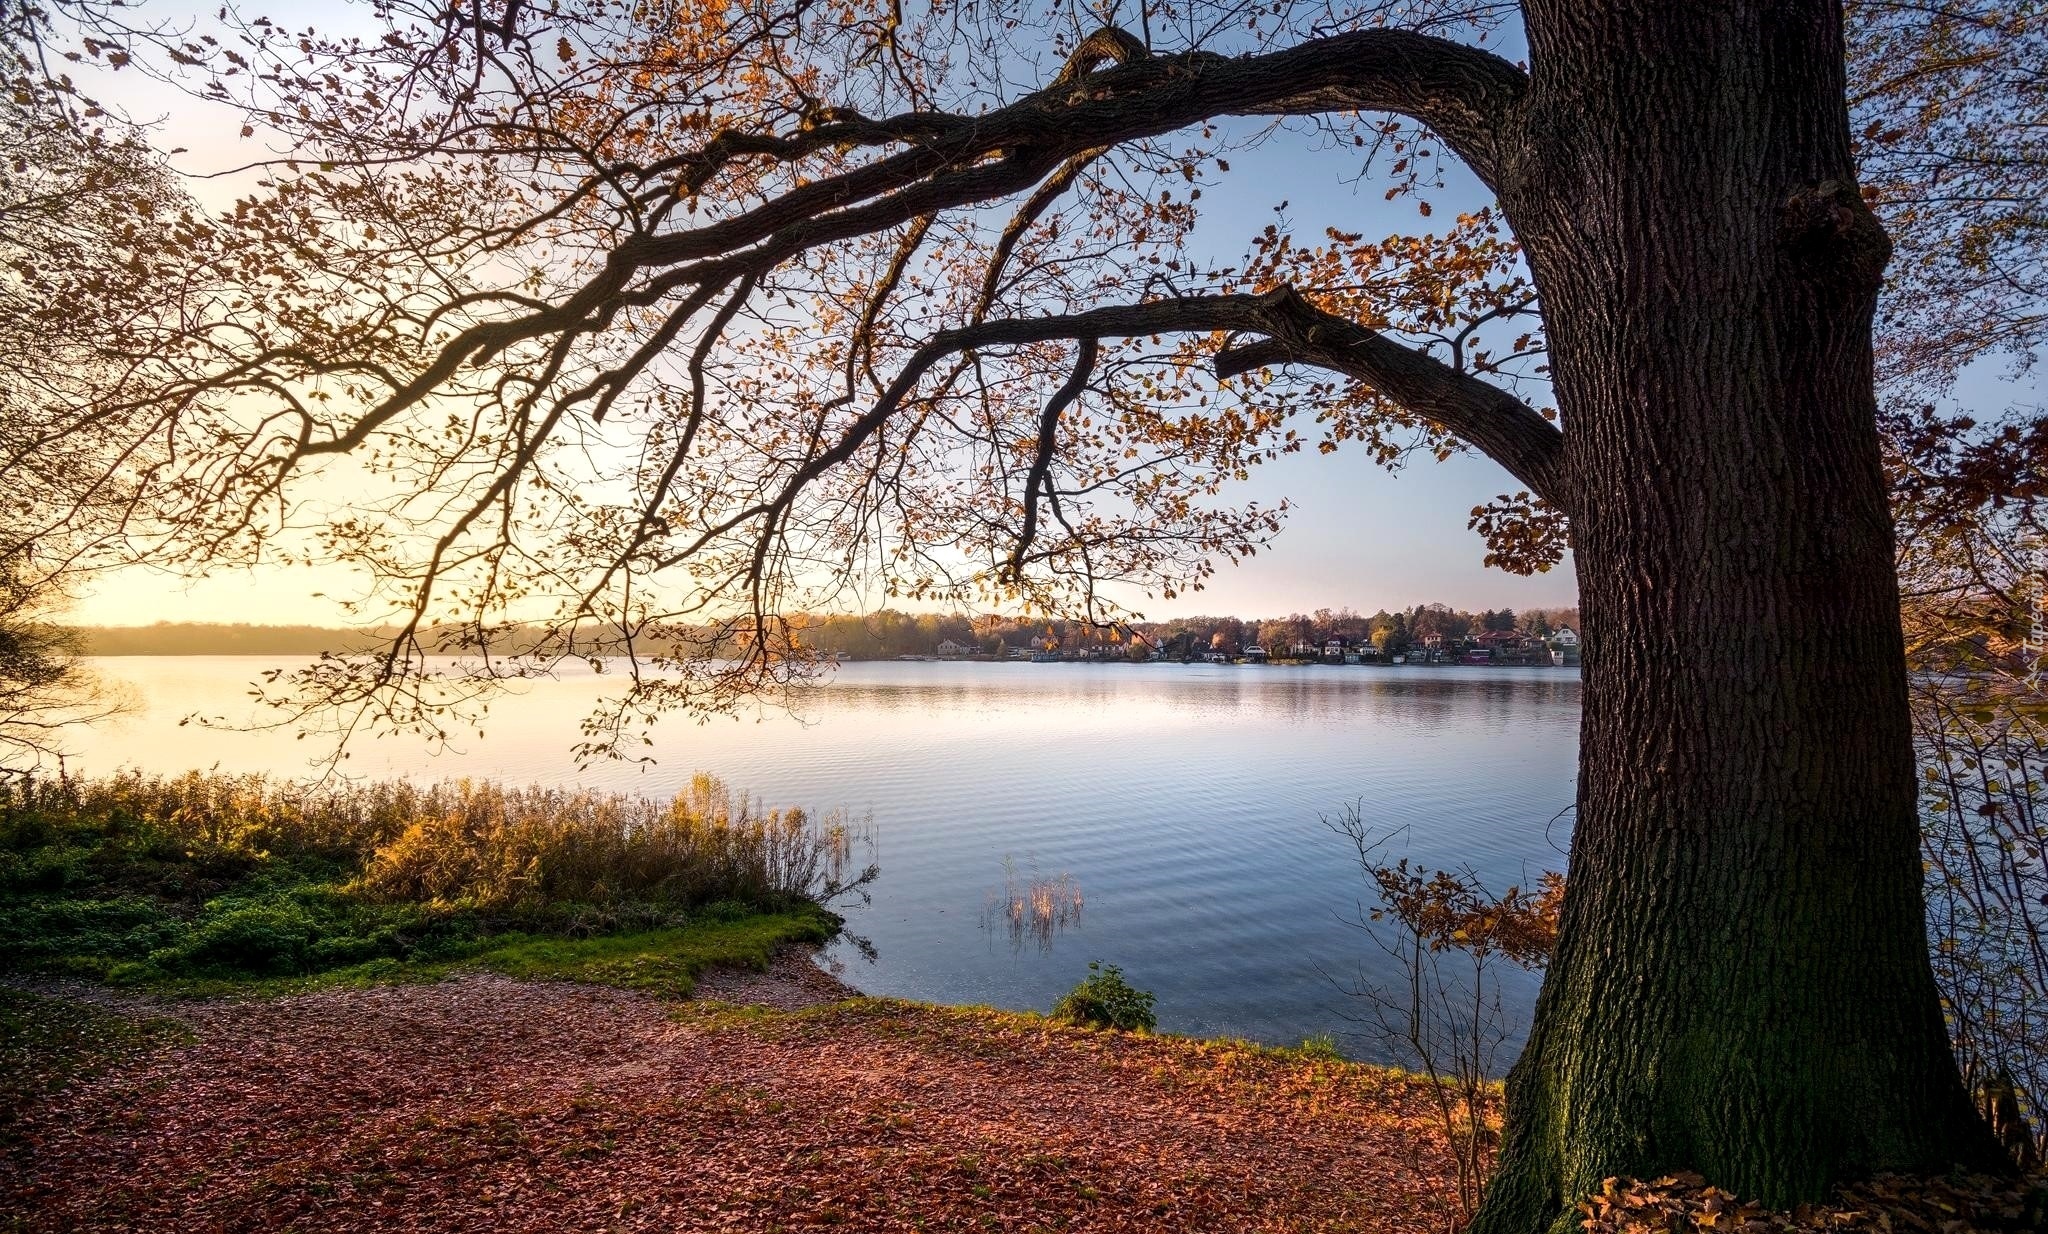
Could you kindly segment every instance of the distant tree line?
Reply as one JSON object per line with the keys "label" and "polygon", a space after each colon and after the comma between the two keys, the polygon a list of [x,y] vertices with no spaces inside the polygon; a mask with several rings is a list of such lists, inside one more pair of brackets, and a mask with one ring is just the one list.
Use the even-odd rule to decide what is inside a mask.
{"label": "distant tree line", "polygon": [[102,656],[157,655],[312,655],[358,651],[375,644],[378,632],[303,625],[266,625],[238,623],[160,622],[148,626],[82,628],[78,633],[84,654]]}
{"label": "distant tree line", "polygon": [[1141,635],[1165,647],[1239,654],[1254,646],[1281,657],[1300,645],[1324,646],[1333,639],[1343,639],[1347,645],[1371,644],[1383,653],[1398,653],[1433,639],[1452,645],[1487,631],[1516,631],[1543,638],[1562,628],[1578,629],[1579,619],[1577,608],[1463,611],[1435,602],[1402,610],[1382,609],[1366,615],[1349,608],[1321,608],[1310,614],[1295,613],[1284,617],[1250,620],[1233,617],[1189,617],[1137,628]]}
{"label": "distant tree line", "polygon": [[[1128,648],[1134,655],[1224,652],[1234,655],[1259,646],[1280,657],[1299,644],[1323,645],[1335,637],[1395,653],[1435,635],[1452,644],[1486,631],[1520,631],[1541,638],[1560,628],[1578,628],[1575,608],[1465,611],[1430,603],[1405,610],[1380,610],[1367,615],[1348,608],[1260,619],[1208,615],[1116,626],[959,613],[911,613],[888,608],[873,613],[791,617],[795,640],[802,647],[863,660],[934,654],[947,642],[988,656],[1021,650],[1069,653],[1098,648]],[[300,625],[161,622],[146,626],[90,628],[80,631],[80,649],[88,655],[312,655],[360,651],[377,643],[382,631]],[[502,645],[510,653],[522,642],[517,626],[504,631]]]}

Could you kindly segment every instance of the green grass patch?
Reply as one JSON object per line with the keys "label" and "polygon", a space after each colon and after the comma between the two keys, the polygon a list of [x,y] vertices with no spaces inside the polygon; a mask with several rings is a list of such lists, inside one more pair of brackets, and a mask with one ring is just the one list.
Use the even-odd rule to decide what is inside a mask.
{"label": "green grass patch", "polygon": [[787,944],[828,942],[837,925],[823,913],[809,911],[757,914],[731,920],[699,922],[683,929],[578,939],[531,937],[505,940],[474,957],[472,964],[519,979],[573,979],[637,990],[671,998],[688,998],[701,971],[714,967],[765,969],[777,949]]}
{"label": "green grass patch", "polygon": [[777,948],[787,944],[818,944],[831,940],[839,925],[836,916],[806,905],[792,910],[703,917],[672,928],[581,937],[551,936],[515,931],[483,937],[470,945],[402,959],[388,957],[296,975],[278,976],[216,971],[208,974],[139,976],[124,969],[123,980],[154,993],[190,997],[253,995],[268,997],[405,982],[437,981],[464,971],[490,971],[521,980],[569,980],[626,988],[676,1000],[691,997],[697,977],[709,967],[765,969]]}
{"label": "green grass patch", "polygon": [[1156,1028],[1155,997],[1151,992],[1135,988],[1127,982],[1118,966],[1089,962],[1089,975],[1055,1004],[1051,1014],[1053,1019],[1076,1025],[1116,1030],[1149,1032]]}
{"label": "green grass patch", "polygon": [[1299,1046],[1292,1048],[1291,1052],[1302,1059],[1332,1062],[1341,1062],[1345,1059],[1334,1037],[1329,1034],[1320,1034],[1303,1039]]}

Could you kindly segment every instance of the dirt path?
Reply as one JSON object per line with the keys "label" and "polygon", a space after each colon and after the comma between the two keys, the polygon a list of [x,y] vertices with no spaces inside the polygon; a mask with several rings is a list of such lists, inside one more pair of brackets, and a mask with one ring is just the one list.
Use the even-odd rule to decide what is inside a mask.
{"label": "dirt path", "polygon": [[[471,976],[445,982],[252,1001],[163,1004],[193,1027],[196,1040],[106,1072],[27,1112],[0,1167],[0,1229],[36,1231],[451,1231],[774,1230],[836,1225],[855,1230],[1429,1231],[1443,1228],[1444,1160],[1413,1082],[1361,1067],[1294,1060],[1213,1044],[1053,1029],[1018,1017],[859,1000],[791,1012],[663,1003],[606,989]],[[705,992],[797,1005],[838,992],[793,969],[747,984],[714,978]]]}

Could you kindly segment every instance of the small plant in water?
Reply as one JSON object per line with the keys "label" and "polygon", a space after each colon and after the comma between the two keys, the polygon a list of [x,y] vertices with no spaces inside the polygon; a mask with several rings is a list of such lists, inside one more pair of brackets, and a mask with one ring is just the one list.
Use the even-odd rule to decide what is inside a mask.
{"label": "small plant in water", "polygon": [[1089,962],[1089,975],[1055,1005],[1052,1012],[1052,1018],[1071,1024],[1124,1031],[1149,1031],[1156,1027],[1156,1017],[1153,1010],[1155,997],[1151,992],[1137,989],[1127,983],[1119,966]]}
{"label": "small plant in water", "polygon": [[992,932],[999,922],[1005,927],[1013,951],[1021,951],[1028,940],[1042,953],[1050,952],[1056,934],[1080,923],[1083,906],[1082,892],[1070,873],[1062,873],[1055,878],[1042,877],[1034,870],[1028,879],[1020,882],[1014,859],[1004,857],[1005,887],[991,892],[983,914],[983,928]]}

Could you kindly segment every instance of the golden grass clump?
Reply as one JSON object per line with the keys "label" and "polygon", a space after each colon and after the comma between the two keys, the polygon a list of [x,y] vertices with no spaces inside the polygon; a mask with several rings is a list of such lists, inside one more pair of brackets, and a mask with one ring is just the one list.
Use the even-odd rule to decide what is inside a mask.
{"label": "golden grass clump", "polygon": [[530,901],[603,902],[621,900],[694,903],[725,899],[753,902],[826,893],[845,882],[854,840],[844,819],[836,816],[815,824],[801,808],[763,812],[756,801],[730,792],[717,778],[699,774],[684,793],[667,803],[629,795],[460,782],[434,786],[401,832],[377,848],[359,882],[364,893],[376,898],[430,902],[463,900],[485,905],[510,905]]}

